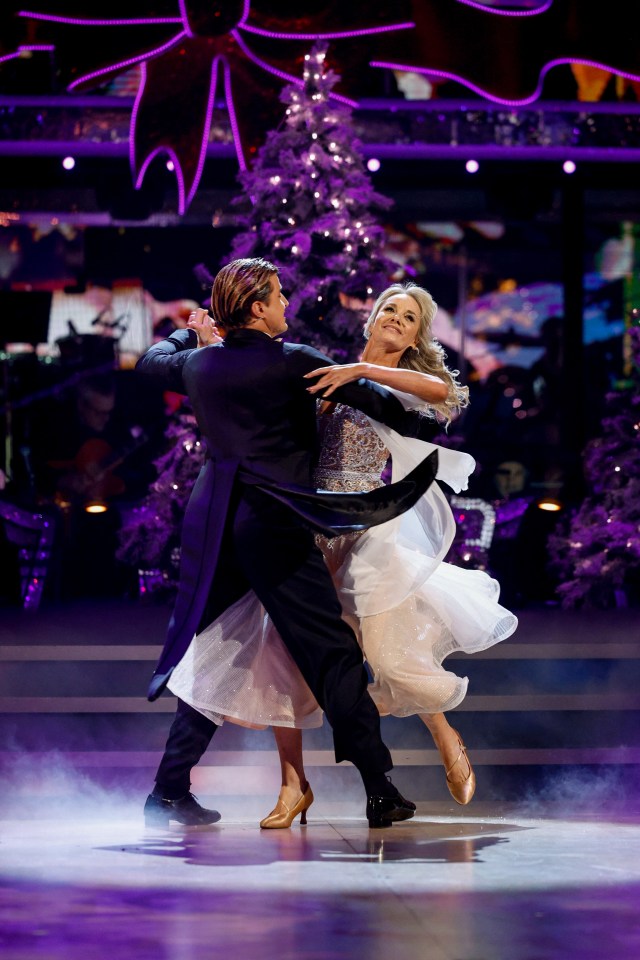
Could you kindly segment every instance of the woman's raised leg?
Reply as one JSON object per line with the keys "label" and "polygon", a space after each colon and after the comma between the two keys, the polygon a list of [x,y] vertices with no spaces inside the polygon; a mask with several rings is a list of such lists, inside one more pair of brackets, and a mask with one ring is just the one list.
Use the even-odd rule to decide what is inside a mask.
{"label": "woman's raised leg", "polygon": [[436,714],[421,714],[420,717],[431,733],[444,765],[446,774],[447,786],[454,800],[463,805],[468,804],[474,795],[476,784],[475,774],[466,753],[466,749],[458,732],[451,727],[443,713]]}

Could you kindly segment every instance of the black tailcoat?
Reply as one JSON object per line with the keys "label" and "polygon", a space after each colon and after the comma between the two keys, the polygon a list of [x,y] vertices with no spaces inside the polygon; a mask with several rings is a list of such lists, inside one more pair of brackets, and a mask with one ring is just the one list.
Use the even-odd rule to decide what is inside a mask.
{"label": "black tailcoat", "polygon": [[[230,331],[222,343],[196,349],[196,334],[186,329],[153,346],[138,362],[139,371],[161,378],[167,388],[188,394],[208,451],[189,501],[183,522],[179,589],[165,644],[150,687],[149,699],[156,699],[196,633],[252,587],[261,600],[334,728],[337,756],[374,769],[390,769],[388,753],[380,740],[372,751],[369,727],[378,720],[366,690],[366,676],[355,638],[341,619],[339,602],[309,525],[328,533],[363,528],[390,518],[415,503],[435,476],[436,459],[433,455],[416,481],[381,489],[367,500],[356,494],[313,496],[312,475],[317,453],[316,396],[308,393],[304,373],[333,362],[314,348],[273,339],[261,332],[245,328]],[[360,380],[337,389],[331,398],[355,407],[405,435],[421,436],[422,419],[406,411],[393,395],[367,380]]]}

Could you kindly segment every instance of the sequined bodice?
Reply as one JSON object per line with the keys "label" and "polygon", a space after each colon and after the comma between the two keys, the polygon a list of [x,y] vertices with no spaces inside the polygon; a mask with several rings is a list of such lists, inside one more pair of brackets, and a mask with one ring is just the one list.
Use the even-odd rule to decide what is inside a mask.
{"label": "sequined bodice", "polygon": [[316,487],[328,490],[346,492],[368,491],[383,485],[381,477],[389,455],[387,449],[374,431],[365,415],[359,411],[342,404],[337,404],[319,417],[320,455],[314,478]]}

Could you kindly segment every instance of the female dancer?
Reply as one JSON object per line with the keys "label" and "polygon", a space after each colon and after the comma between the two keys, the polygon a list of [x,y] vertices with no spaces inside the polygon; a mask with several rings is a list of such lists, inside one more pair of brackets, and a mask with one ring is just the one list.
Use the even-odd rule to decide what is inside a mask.
{"label": "female dancer", "polygon": [[[475,777],[461,739],[443,715],[463,700],[468,681],[442,669],[442,659],[456,649],[475,653],[509,636],[517,626],[516,618],[497,603],[499,584],[480,571],[468,571],[443,562],[456,530],[449,505],[436,483],[414,509],[397,520],[367,531],[319,541],[342,602],[345,617],[355,630],[375,679],[369,690],[382,715],[408,716],[417,713],[429,729],[443,761],[448,789],[458,803],[468,804],[475,790]],[[345,491],[367,490],[382,485],[381,475],[391,452],[394,480],[406,474],[425,454],[425,442],[406,440],[351,408],[326,399],[342,384],[364,376],[394,391],[405,405],[445,423],[467,402],[467,393],[444,364],[444,352],[430,332],[436,306],[428,292],[415,284],[392,285],[379,296],[363,331],[367,342],[360,363],[320,368],[312,373],[309,391],[323,396],[319,409],[321,451],[315,479],[317,488]],[[225,718],[253,726],[273,725],[282,771],[282,786],[276,807],[261,823],[262,828],[288,827],[300,813],[302,823],[314,798],[304,772],[301,728],[321,725],[321,712],[255,597],[248,595],[195,639],[168,686],[178,696],[217,722]],[[475,463],[470,456],[439,447],[439,476],[457,492],[465,488]]]}

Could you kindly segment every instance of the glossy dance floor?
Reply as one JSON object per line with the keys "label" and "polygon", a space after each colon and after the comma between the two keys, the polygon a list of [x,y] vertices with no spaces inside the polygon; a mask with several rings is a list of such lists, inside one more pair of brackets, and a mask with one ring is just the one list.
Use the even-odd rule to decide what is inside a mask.
{"label": "glossy dance floor", "polygon": [[476,769],[479,790],[469,807],[458,807],[448,795],[439,758],[419,720],[383,719],[383,731],[394,757],[394,783],[418,805],[418,817],[380,832],[367,828],[361,784],[353,767],[335,765],[329,727],[305,732],[305,757],[316,798],[307,827],[261,832],[258,823],[275,801],[280,770],[270,731],[248,731],[226,724],[194,774],[194,790],[203,804],[219,808],[224,818],[211,828],[146,830],[141,810],[162,750],[174,704],[168,697],[149,705],[143,695],[169,614],[163,606],[110,601],[4,616],[0,626],[0,960],[551,960],[640,960],[640,656],[637,609],[568,613],[551,609],[523,611],[517,636],[458,665],[473,689],[454,716]]}
{"label": "glossy dance floor", "polygon": [[31,811],[0,823],[0,952],[4,960],[123,958],[182,960],[219,957],[237,960],[341,960],[543,960],[557,958],[634,960],[640,957],[640,819],[625,816],[609,821],[605,813],[571,819],[569,810],[538,811],[525,817],[498,805],[475,804],[451,815],[448,806],[422,805],[415,820],[383,830],[369,830],[363,819],[324,815],[312,808],[308,826],[279,831],[259,831],[256,817],[224,820],[208,828],[145,829],[139,804],[122,803],[112,817],[64,814],[36,819]]}

